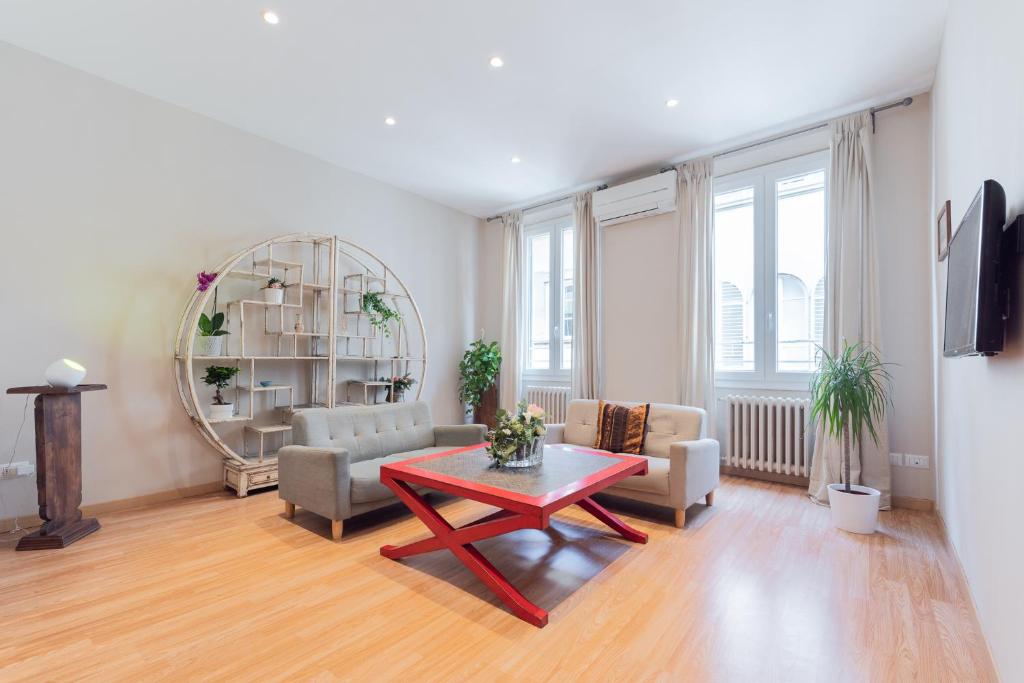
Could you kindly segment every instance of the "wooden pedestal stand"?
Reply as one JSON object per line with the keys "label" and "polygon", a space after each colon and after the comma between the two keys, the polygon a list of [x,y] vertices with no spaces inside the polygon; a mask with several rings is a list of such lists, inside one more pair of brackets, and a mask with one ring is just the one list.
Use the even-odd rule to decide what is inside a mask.
{"label": "wooden pedestal stand", "polygon": [[80,392],[106,390],[106,384],[84,384],[69,389],[47,386],[16,387],[8,389],[7,394],[37,394],[35,402],[36,459],[39,514],[44,523],[40,529],[21,538],[16,550],[62,549],[101,527],[95,518],[83,518],[80,508],[82,497],[81,456],[81,413]]}

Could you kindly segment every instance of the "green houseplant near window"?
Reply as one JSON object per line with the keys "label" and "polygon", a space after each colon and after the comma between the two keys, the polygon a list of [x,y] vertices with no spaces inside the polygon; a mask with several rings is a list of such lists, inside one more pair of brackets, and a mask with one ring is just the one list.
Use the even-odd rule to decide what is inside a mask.
{"label": "green houseplant near window", "polygon": [[873,488],[851,484],[851,450],[860,444],[867,434],[878,445],[877,427],[891,402],[891,376],[875,350],[869,344],[859,343],[851,346],[844,342],[842,351],[834,357],[819,346],[820,358],[819,367],[811,382],[811,419],[820,422],[825,436],[841,441],[842,483],[828,484],[828,494],[833,524],[839,528],[856,533],[872,534],[876,528],[880,492]]}
{"label": "green houseplant near window", "polygon": [[[459,399],[466,407],[466,413],[476,411],[476,421],[492,427],[495,425],[495,413],[497,409],[497,401],[496,392],[490,391],[496,384],[502,361],[501,351],[498,342],[487,343],[480,339],[473,342],[465,353],[459,365],[460,378]],[[494,402],[490,410],[485,410],[486,404]]]}

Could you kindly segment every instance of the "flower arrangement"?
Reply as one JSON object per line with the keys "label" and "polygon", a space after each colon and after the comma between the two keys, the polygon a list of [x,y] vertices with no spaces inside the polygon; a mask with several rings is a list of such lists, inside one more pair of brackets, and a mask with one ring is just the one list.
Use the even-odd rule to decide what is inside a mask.
{"label": "flower arrangement", "polygon": [[388,306],[380,292],[368,292],[362,295],[362,303],[361,307],[362,311],[368,314],[371,326],[380,330],[386,336],[391,337],[391,332],[387,325],[389,321],[401,322],[402,318],[401,314]]}
{"label": "flower arrangement", "polygon": [[379,381],[392,383],[387,389],[387,393],[386,402],[392,402],[401,399],[405,391],[411,388],[416,381],[408,372],[402,376],[395,376],[388,378],[381,376]]}
{"label": "flower arrangement", "polygon": [[530,459],[542,445],[542,439],[546,432],[544,422],[545,412],[539,406],[520,401],[514,414],[501,409],[496,412],[497,424],[495,429],[488,432],[487,437],[491,444],[486,449],[496,467],[509,465],[511,461],[529,461],[528,464],[536,464]]}
{"label": "flower arrangement", "polygon": [[203,381],[208,385],[216,387],[214,398],[214,405],[228,405],[221,394],[221,390],[228,387],[232,378],[239,373],[239,367],[221,366],[208,366]]}

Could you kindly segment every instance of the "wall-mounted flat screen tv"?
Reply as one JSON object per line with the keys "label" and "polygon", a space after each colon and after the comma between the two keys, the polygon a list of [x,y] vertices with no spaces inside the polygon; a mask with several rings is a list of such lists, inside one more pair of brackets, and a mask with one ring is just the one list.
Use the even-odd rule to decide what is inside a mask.
{"label": "wall-mounted flat screen tv", "polygon": [[1000,258],[1002,237],[1006,211],[1004,190],[995,180],[986,180],[975,196],[950,243],[947,261],[947,281],[944,337],[944,356],[951,357],[970,355],[992,355],[1003,350],[1005,324],[1003,316]]}

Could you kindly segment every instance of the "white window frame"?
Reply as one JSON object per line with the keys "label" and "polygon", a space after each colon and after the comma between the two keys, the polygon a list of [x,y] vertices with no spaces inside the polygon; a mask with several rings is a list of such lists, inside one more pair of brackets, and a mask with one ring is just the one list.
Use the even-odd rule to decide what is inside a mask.
{"label": "white window frame", "polygon": [[[828,292],[827,237],[830,190],[829,185],[829,151],[823,150],[714,178],[713,191],[715,195],[750,187],[754,189],[754,281],[761,284],[754,287],[754,371],[715,371],[715,386],[724,388],[755,389],[807,390],[812,373],[778,372],[777,367],[777,243],[777,221],[775,195],[775,183],[779,180],[815,170],[824,169],[826,247],[822,257],[825,264],[825,291]],[[827,301],[824,315],[828,316]],[[812,292],[816,283],[811,283]]]}
{"label": "white window frame", "polygon": [[[573,215],[570,214],[528,225],[524,230],[524,272],[523,301],[526,323],[522,336],[524,356],[522,375],[524,384],[568,385],[571,380],[571,369],[562,369],[562,329],[563,321],[561,280],[562,268],[562,234],[565,229],[575,229]],[[549,351],[550,368],[546,369],[533,369],[527,367],[530,351],[531,300],[530,277],[533,270],[532,252],[529,248],[530,237],[548,233],[550,242],[549,256],[550,260],[549,269],[552,284],[549,288],[549,324],[551,333]]]}

